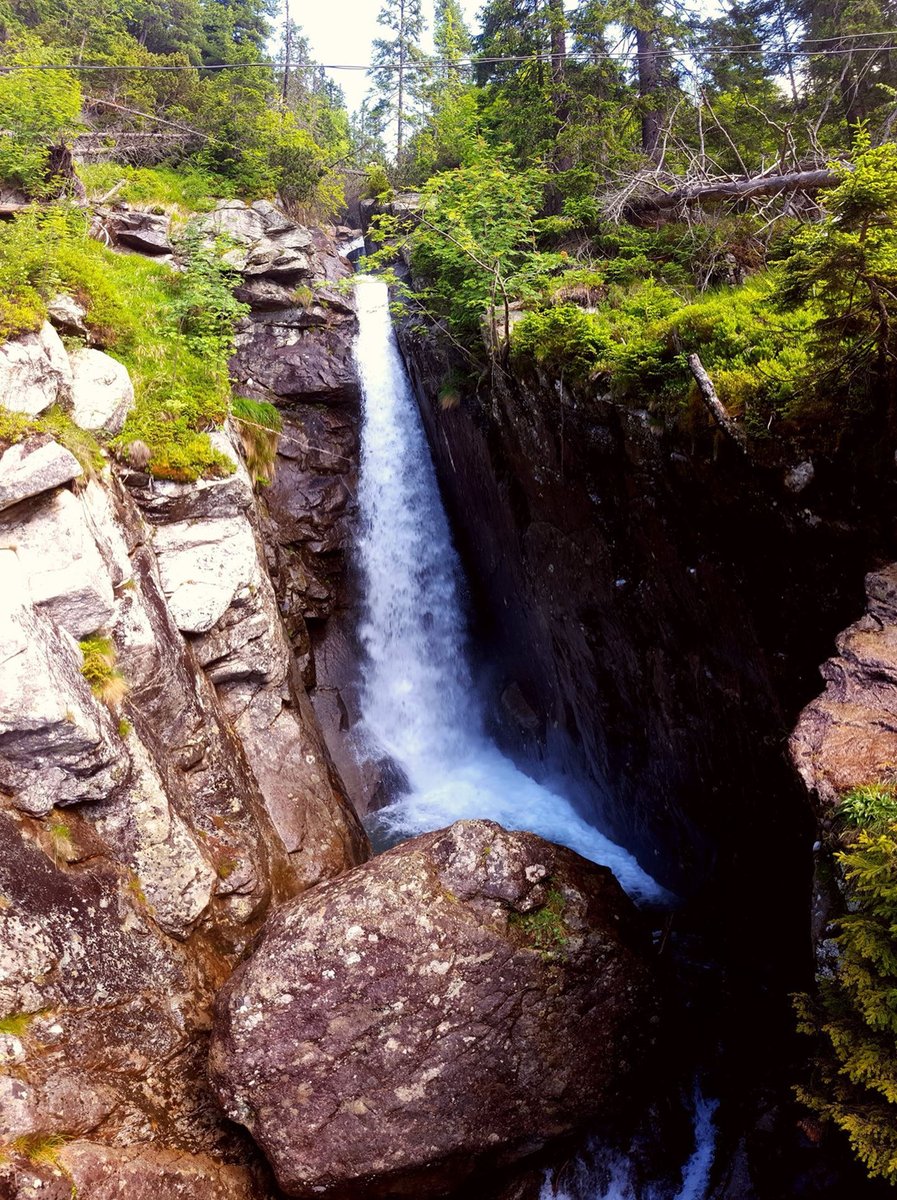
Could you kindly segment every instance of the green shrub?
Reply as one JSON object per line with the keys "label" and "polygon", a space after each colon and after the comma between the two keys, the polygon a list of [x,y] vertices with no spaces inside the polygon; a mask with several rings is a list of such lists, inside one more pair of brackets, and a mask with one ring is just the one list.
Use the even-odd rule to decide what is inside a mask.
{"label": "green shrub", "polygon": [[[81,89],[75,75],[64,71],[18,70],[0,74],[0,170],[0,180],[21,187],[30,195],[38,196],[60,192],[59,182],[47,177],[49,146],[67,141],[78,128],[82,104]],[[51,60],[50,51],[31,35],[22,34],[4,45],[4,64],[36,66]]]}
{"label": "green shrub", "polygon": [[231,403],[231,413],[237,425],[246,458],[247,468],[255,484],[269,485],[273,481],[277,450],[282,424],[281,414],[274,405],[236,396]]}
{"label": "green shrub", "polygon": [[606,367],[613,352],[608,329],[591,315],[575,305],[563,304],[560,306],[526,314],[514,327],[512,335],[512,354],[518,359],[529,357],[560,375],[583,380],[602,367]]}
{"label": "green shrub", "polygon": [[386,202],[392,198],[393,190],[385,168],[381,163],[370,163],[365,168],[365,179],[361,197]]}
{"label": "green shrub", "polygon": [[229,247],[226,239],[220,239],[215,248],[204,244],[201,234],[195,228],[188,230],[177,246],[185,268],[176,283],[172,304],[173,312],[189,348],[202,358],[224,365],[234,351],[234,325],[249,313],[250,307],[234,298],[234,289],[240,281],[239,273],[222,258]]}
{"label": "green shrub", "polygon": [[90,685],[95,696],[111,707],[116,706],[124,697],[127,691],[127,685],[123,675],[117,667],[117,652],[114,644],[110,638],[96,634],[79,641],[83,659],[81,673]]}
{"label": "green shrub", "polygon": [[817,992],[794,997],[800,1031],[813,1037],[817,1046],[807,1084],[797,1089],[799,1098],[818,1115],[843,1130],[869,1174],[897,1185],[897,789],[892,783],[875,783],[853,788],[844,795],[837,810],[834,830],[840,830],[841,849],[834,855],[841,871],[844,906],[834,940],[837,951],[817,974]]}
{"label": "green shrub", "polygon": [[780,266],[781,294],[784,303],[801,307],[811,301],[818,311],[813,340],[813,366],[818,386],[836,401],[861,409],[869,408],[880,396],[893,398],[897,390],[897,338],[893,332],[897,316],[897,144],[889,140],[873,148],[867,131],[858,132],[853,166],[839,165],[842,181],[826,198],[827,214],[822,221],[802,228],[791,241],[791,253]]}
{"label": "green shrub", "polygon": [[897,822],[897,791],[893,785],[877,783],[855,787],[845,794],[837,810],[837,817],[840,824],[853,829],[877,830]]}

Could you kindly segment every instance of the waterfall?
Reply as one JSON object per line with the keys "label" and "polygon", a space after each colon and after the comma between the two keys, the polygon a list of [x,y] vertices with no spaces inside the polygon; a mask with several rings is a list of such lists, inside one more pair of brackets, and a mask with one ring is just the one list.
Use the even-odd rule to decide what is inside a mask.
{"label": "waterfall", "polygon": [[[442,502],[423,424],[392,328],[387,288],[377,279],[361,277],[357,287],[359,326],[355,355],[364,401],[358,498],[360,519],[358,550],[363,592],[363,613],[359,632],[363,651],[361,691],[362,737],[373,755],[385,753],[403,769],[408,791],[375,816],[376,822],[395,840],[445,826],[461,818],[490,818],[508,828],[530,830],[611,868],[625,889],[635,898],[657,902],[669,897],[626,851],[605,837],[576,811],[569,800],[526,776],[488,739],[482,705],[471,677],[467,652],[461,570]],[[676,1183],[640,1182],[633,1159],[595,1143],[558,1180],[546,1179],[540,1200],[700,1200],[706,1193],[715,1140],[713,1116],[717,1104],[697,1094],[693,1106],[694,1149]]]}
{"label": "waterfall", "polygon": [[362,735],[372,749],[387,753],[404,771],[409,789],[375,818],[394,839],[440,828],[462,818],[489,818],[508,828],[529,830],[610,868],[628,893],[643,900],[662,901],[666,893],[631,856],[588,823],[565,797],[542,786],[519,770],[487,737],[483,708],[472,681],[468,664],[460,566],[452,541],[422,421],[392,328],[387,287],[380,281],[366,276],[358,281],[359,332],[354,350],[364,402],[358,499],[360,518],[359,556],[364,603],[360,632],[363,654],[361,698]]}

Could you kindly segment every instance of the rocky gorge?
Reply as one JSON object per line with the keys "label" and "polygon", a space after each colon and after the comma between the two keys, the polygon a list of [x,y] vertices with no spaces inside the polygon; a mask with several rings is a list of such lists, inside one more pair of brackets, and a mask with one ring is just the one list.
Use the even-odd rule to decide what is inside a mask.
{"label": "rocky gorge", "polygon": [[[245,436],[236,417],[209,436],[233,470],[191,483],[154,478],[132,452],[85,463],[48,432],[24,432],[0,456],[0,555],[3,559],[0,748],[2,867],[0,875],[0,1195],[254,1198],[342,1192],[340,1170],[357,1176],[352,1195],[397,1194],[425,1179],[427,1194],[445,1194],[473,1169],[489,1173],[536,1152],[608,1108],[650,1041],[654,991],[647,931],[610,875],[546,843],[475,823],[364,865],[371,849],[324,738],[309,695],[318,676],[309,628],[321,630],[342,600],[357,458],[359,394],[352,357],[355,304],[339,284],[351,270],[331,235],[298,227],[270,205],[229,202],[202,220],[209,239],[225,230],[250,313],[238,330],[232,375],[241,394],[276,403],[284,419],[274,486],[260,493],[244,461]],[[0,351],[3,406],[33,418],[60,408],[76,426],[107,438],[121,429],[135,398],[128,372],[89,332],[78,300],[61,293],[39,333],[8,341]],[[334,1106],[362,1128],[383,1116],[355,1071],[379,1022],[387,1054],[401,1053],[393,1126],[339,1168],[351,1130],[337,1120],[330,1148],[317,1136],[312,1165],[287,1169],[273,1145],[299,1146],[289,1113],[310,1085],[272,1063],[272,1103],[252,1073],[265,1038],[252,1032],[257,1020],[287,1020],[293,1038],[314,1025],[316,1005],[333,1016],[320,1044],[322,1092],[311,1107]],[[278,944],[273,914],[321,936],[320,947],[282,946],[276,988],[239,1038],[225,996],[240,997],[246,970]],[[122,207],[96,213],[96,233],[128,251],[174,261],[166,222],[154,214]],[[470,1086],[468,1133],[450,1123],[437,1150],[420,1122],[432,1101],[427,1086],[451,1064],[443,1105]],[[363,974],[372,994],[327,981],[351,962],[358,929],[387,956]],[[579,1056],[578,1012],[597,1020],[588,1058]],[[479,998],[449,1036],[454,999],[464,988]],[[281,1006],[287,985],[313,1005],[303,1016]],[[408,905],[418,913],[419,940],[401,949]],[[392,918],[376,916],[379,894],[401,901]],[[492,1098],[494,1128],[480,1128],[484,1087]],[[389,863],[414,865],[405,884],[389,880]],[[437,1031],[432,989],[449,986]],[[419,990],[401,998],[399,960]],[[448,1039],[440,1067],[428,1048],[434,1036]],[[271,1048],[291,1056],[293,1043],[277,1036]],[[346,948],[333,940],[345,910]],[[488,962],[502,962],[504,995]],[[212,1077],[205,1063],[215,1027]]]}
{"label": "rocky gorge", "polygon": [[[543,1166],[567,1157],[583,1132],[634,1108],[676,1133],[679,1159],[691,1150],[670,1096],[695,1068],[722,1101],[712,1197],[841,1196],[867,1186],[801,1126],[787,1091],[793,1053],[786,993],[805,984],[811,968],[812,847],[843,787],[888,775],[894,760],[892,527],[881,447],[849,447],[816,462],[750,461],[705,421],[678,424],[521,366],[444,393],[457,364],[418,320],[399,331],[469,585],[478,690],[498,744],[638,858],[643,871],[681,899],[676,908],[639,913],[609,872],[546,840],[475,819],[414,838],[375,857],[360,819],[409,786],[390,756],[362,744],[357,547],[361,393],[353,349],[358,323],[344,250],[354,231],[305,229],[268,202],[224,201],[198,222],[208,241],[224,234],[248,314],[238,326],[231,372],[235,393],[275,405],[283,421],[271,486],[256,486],[238,416],[210,434],[233,473],[186,483],[156,478],[131,456],[110,452],[91,470],[49,433],[29,433],[0,454],[0,1196],[273,1199],[285,1195],[357,1200],[410,1196],[537,1197]],[[0,344],[0,404],[36,418],[59,404],[81,429],[119,432],[135,397],[127,370],[88,332],[77,298],[59,294],[41,331]],[[97,208],[94,233],[122,251],[177,263],[167,217],[123,205]],[[821,942],[832,900],[817,885],[814,934]],[[816,672],[837,633],[856,618],[825,668],[823,697]],[[770,882],[757,884],[758,853]]]}

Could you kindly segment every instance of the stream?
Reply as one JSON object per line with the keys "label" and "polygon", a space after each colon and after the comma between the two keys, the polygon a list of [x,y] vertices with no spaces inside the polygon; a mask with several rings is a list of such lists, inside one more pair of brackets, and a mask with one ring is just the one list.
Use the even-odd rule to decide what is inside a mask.
{"label": "stream", "polygon": [[[405,792],[366,820],[375,843],[382,846],[468,818],[491,819],[510,829],[527,829],[610,868],[633,900],[658,906],[673,899],[639,865],[634,857],[591,825],[565,796],[528,777],[487,737],[485,706],[472,680],[462,590],[463,580],[422,421],[392,327],[387,286],[378,279],[361,276],[357,282],[359,327],[354,353],[363,392],[357,551],[362,597],[359,631],[362,653],[360,742],[372,757],[387,755],[404,775]],[[540,1200],[702,1200],[706,1196],[715,1143],[714,1103],[696,1092],[691,1104],[694,1146],[676,1181],[648,1182],[623,1151],[591,1142],[561,1180],[546,1177]]]}

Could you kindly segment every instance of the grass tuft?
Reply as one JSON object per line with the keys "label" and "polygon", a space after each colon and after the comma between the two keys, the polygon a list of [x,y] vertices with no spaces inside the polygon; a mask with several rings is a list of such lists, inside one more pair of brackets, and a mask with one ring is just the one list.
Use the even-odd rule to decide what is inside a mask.
{"label": "grass tuft", "polygon": [[128,690],[127,682],[117,667],[117,654],[115,646],[110,638],[99,635],[92,635],[79,643],[84,659],[81,672],[90,685],[94,695],[109,707],[114,708],[123,700]]}
{"label": "grass tuft", "polygon": [[237,425],[246,458],[247,468],[255,484],[268,485],[273,482],[277,450],[282,424],[281,414],[274,405],[236,396],[231,403],[231,414]]}

